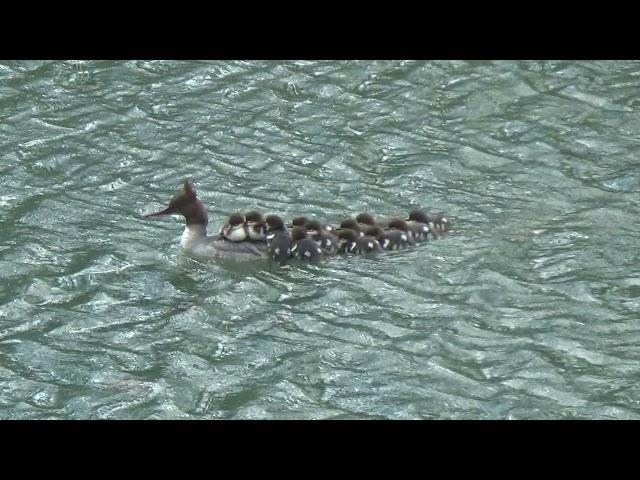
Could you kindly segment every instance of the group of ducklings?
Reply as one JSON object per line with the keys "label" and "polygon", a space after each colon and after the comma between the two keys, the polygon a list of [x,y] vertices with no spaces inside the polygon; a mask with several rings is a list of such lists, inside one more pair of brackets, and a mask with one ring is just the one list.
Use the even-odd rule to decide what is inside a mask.
{"label": "group of ducklings", "polygon": [[265,218],[260,212],[252,211],[245,214],[237,213],[231,214],[219,234],[220,239],[235,242],[247,241],[266,242],[268,252],[272,259],[283,262],[290,258],[298,258],[311,261],[318,261],[324,256],[339,254],[357,254],[367,256],[387,250],[398,250],[440,236],[450,228],[450,224],[443,213],[429,214],[419,210],[412,210],[407,219],[395,218],[378,221],[369,213],[361,213],[354,219],[350,218],[343,220],[338,228],[323,224],[317,220],[310,220],[306,217],[295,217],[290,225],[286,225],[279,215],[269,215]]}

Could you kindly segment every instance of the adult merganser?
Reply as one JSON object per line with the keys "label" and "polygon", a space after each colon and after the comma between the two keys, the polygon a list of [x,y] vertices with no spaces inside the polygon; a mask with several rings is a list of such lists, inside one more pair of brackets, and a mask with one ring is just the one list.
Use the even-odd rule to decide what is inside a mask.
{"label": "adult merganser", "polygon": [[145,215],[146,218],[178,214],[185,216],[186,225],[180,241],[180,247],[198,256],[236,259],[241,260],[251,260],[265,258],[269,258],[266,242],[246,241],[228,241],[207,235],[208,214],[202,202],[197,198],[195,190],[189,182],[185,181],[180,192],[170,200],[168,207],[161,211]]}

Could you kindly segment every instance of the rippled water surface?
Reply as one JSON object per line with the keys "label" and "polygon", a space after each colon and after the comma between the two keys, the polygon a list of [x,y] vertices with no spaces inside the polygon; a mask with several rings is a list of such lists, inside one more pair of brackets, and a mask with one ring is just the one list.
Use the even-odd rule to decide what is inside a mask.
{"label": "rippled water surface", "polygon": [[[640,64],[636,62],[293,61],[289,62],[59,61],[0,62],[0,418],[233,419],[409,419],[640,418],[640,279],[638,237],[640,222]],[[199,261],[179,251],[182,219],[146,220],[141,216],[164,206],[186,177],[194,182],[210,214],[210,230],[217,230],[228,211],[255,208],[284,215],[313,214],[333,223],[366,209],[384,217],[420,206],[449,213],[457,228],[446,238],[373,260],[335,258],[318,265]]]}

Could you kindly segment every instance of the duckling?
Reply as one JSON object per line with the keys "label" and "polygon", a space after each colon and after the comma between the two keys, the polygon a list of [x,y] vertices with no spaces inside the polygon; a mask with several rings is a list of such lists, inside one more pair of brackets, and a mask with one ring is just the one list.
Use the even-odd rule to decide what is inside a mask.
{"label": "duckling", "polygon": [[260,212],[252,211],[245,214],[245,223],[247,231],[248,238],[255,241],[266,241],[266,227],[263,216]]}
{"label": "duckling", "polygon": [[409,229],[412,234],[416,244],[419,242],[428,240],[430,237],[434,237],[434,232],[432,232],[430,227],[428,226],[426,222],[422,222],[415,220],[411,219],[411,214],[410,217],[406,222]]}
{"label": "duckling", "polygon": [[291,236],[291,246],[290,248],[291,256],[301,258],[299,259],[315,262],[319,261],[322,257],[322,250],[315,241],[307,237],[305,227],[301,226],[297,226],[292,229]]}
{"label": "duckling", "polygon": [[363,232],[368,228],[376,225],[374,218],[369,212],[364,212],[359,214],[356,218],[356,222],[357,222],[360,229]]}
{"label": "duckling", "polygon": [[338,238],[330,231],[326,230],[326,226],[324,226],[317,220],[307,222],[306,227],[306,234],[319,245],[325,255],[331,255],[336,252],[338,245]]}
{"label": "duckling", "polygon": [[394,228],[384,230],[378,226],[369,227],[365,232],[368,237],[375,238],[383,249],[388,250],[396,250],[400,248],[405,248],[408,243],[408,237],[406,233],[398,229]]}
{"label": "duckling", "polygon": [[410,212],[408,220],[420,223],[427,224],[427,225],[434,236],[447,231],[450,229],[450,221],[446,218],[444,213],[430,214],[420,210],[414,210]]}
{"label": "duckling", "polygon": [[276,215],[268,215],[265,220],[267,228],[267,233],[266,237],[268,250],[271,258],[282,263],[291,256],[290,244],[291,240],[290,236],[284,225],[282,218]]}
{"label": "duckling", "polygon": [[351,229],[343,228],[338,231],[338,248],[337,252],[342,254],[345,253],[358,253],[358,248],[357,241],[359,237],[358,233]]}
{"label": "duckling", "polygon": [[378,229],[374,232],[374,235],[369,235],[369,230],[365,231],[365,236],[358,238],[356,242],[358,249],[361,255],[366,256],[372,256],[384,250],[383,249],[378,240],[376,235],[378,230],[382,230],[378,227],[373,226],[368,228],[373,229]]}
{"label": "duckling", "polygon": [[389,222],[388,229],[395,229],[400,231],[404,234],[400,236],[400,240],[404,243],[407,243],[411,245],[415,245],[416,243],[415,238],[414,240],[413,234],[408,227],[407,222],[399,218],[394,218]]}
{"label": "duckling", "polygon": [[364,236],[364,232],[361,231],[360,227],[357,222],[353,219],[344,219],[340,224],[340,228],[337,230],[349,229],[354,231],[357,235],[358,236]]}
{"label": "duckling", "polygon": [[289,226],[287,227],[292,228],[298,226],[300,226],[305,227],[308,222],[309,221],[307,217],[303,216],[299,216],[294,218]]}
{"label": "duckling", "polygon": [[221,230],[219,237],[220,239],[224,239],[235,242],[240,242],[246,240],[248,236],[247,229],[245,223],[245,217],[240,213],[232,213]]}

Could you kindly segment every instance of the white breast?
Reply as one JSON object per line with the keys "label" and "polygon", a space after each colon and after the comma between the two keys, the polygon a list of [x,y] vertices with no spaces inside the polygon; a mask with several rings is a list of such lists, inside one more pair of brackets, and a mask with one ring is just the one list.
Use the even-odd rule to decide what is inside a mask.
{"label": "white breast", "polygon": [[202,243],[206,236],[206,228],[201,225],[186,225],[186,226],[181,237],[180,244],[181,247],[188,250],[194,250],[196,246]]}
{"label": "white breast", "polygon": [[242,241],[247,238],[247,234],[245,230],[243,225],[230,228],[225,234],[225,236],[228,240],[236,242]]}

